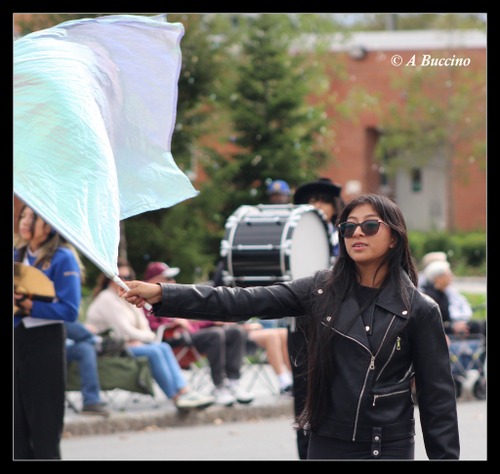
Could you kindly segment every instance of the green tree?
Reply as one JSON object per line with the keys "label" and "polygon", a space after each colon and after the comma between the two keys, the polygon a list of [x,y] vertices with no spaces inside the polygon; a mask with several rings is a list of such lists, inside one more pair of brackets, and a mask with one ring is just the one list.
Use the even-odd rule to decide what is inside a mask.
{"label": "green tree", "polygon": [[[239,205],[265,202],[265,183],[267,178],[282,178],[294,185],[315,177],[316,171],[328,156],[327,118],[323,107],[311,102],[311,97],[325,91],[324,74],[319,63],[312,62],[309,55],[290,55],[291,42],[302,32],[289,16],[272,14],[238,17],[209,15],[193,20],[190,15],[185,37],[182,41],[183,69],[179,83],[178,126],[174,134],[172,150],[176,161],[183,167],[194,157],[207,179],[200,181],[198,197],[168,209],[132,218],[126,222],[130,259],[137,269],[144,265],[146,259],[160,259],[183,269],[178,281],[208,278],[218,256],[227,218]],[[138,230],[131,227],[145,220],[151,222],[155,220],[163,235],[162,246],[148,244],[146,252]],[[180,130],[199,128],[212,139],[210,145],[202,144],[202,134],[190,133],[180,138]],[[217,152],[219,145],[237,149],[230,156]],[[203,68],[192,58],[204,58]],[[181,101],[189,87],[188,102]],[[173,148],[178,139],[183,148]]]}
{"label": "green tree", "polygon": [[[400,96],[405,97],[404,103],[392,104],[389,108],[389,112],[382,120],[382,134],[376,150],[376,157],[388,176],[392,176],[399,170],[423,167],[439,153],[444,159],[448,174],[452,174],[466,183],[470,178],[468,171],[470,164],[474,161],[486,174],[486,68],[482,71],[473,71],[465,67],[429,68],[409,68],[399,77],[394,79],[392,87],[400,92]],[[454,213],[450,180],[448,218],[451,231],[454,227],[453,217]],[[453,57],[451,53],[445,57]]]}
{"label": "green tree", "polygon": [[265,202],[265,179],[284,178],[293,186],[313,177],[328,155],[327,148],[320,145],[319,137],[326,132],[326,115],[322,106],[311,104],[310,96],[317,91],[321,70],[317,64],[307,64],[303,56],[289,54],[294,28],[288,15],[265,14],[249,19],[248,35],[243,40],[238,56],[237,72],[238,76],[234,92],[230,97],[229,108],[232,113],[235,135],[234,141],[239,149],[220,177],[228,184],[233,196],[233,205],[250,204]]}
{"label": "green tree", "polygon": [[[172,15],[167,16],[168,22],[181,22],[186,32],[181,40],[182,66],[178,84],[178,92],[176,125],[172,139],[172,154],[177,164],[192,180],[197,181],[196,173],[201,168],[209,169],[211,147],[206,151],[199,139],[204,136],[218,136],[225,126],[218,92],[225,89],[223,66],[226,62],[224,51],[214,39],[210,18],[203,15],[195,14]],[[178,204],[170,208],[149,212],[129,218],[125,222],[129,259],[135,269],[141,273],[148,261],[159,260],[182,269],[178,281],[191,281],[195,278],[205,279],[209,268],[213,267],[214,261],[215,244],[213,234],[210,230],[214,219],[209,209],[217,209],[221,206],[219,194],[203,191],[203,185],[197,197]],[[217,222],[218,238],[224,223]]]}

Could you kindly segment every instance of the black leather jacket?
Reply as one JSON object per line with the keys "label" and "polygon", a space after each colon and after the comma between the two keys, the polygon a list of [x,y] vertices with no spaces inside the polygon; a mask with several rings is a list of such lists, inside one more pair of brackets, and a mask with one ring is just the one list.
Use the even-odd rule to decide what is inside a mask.
{"label": "black leather jacket", "polygon": [[[368,311],[373,311],[373,339],[381,342],[371,349],[366,331],[359,315],[359,307],[355,298],[346,299],[332,328],[336,333],[331,345],[334,357],[335,371],[331,381],[331,399],[330,408],[317,432],[319,435],[355,441],[371,441],[375,433],[379,433],[385,441],[414,436],[414,406],[411,387],[413,377],[415,378],[421,425],[428,459],[458,459],[460,449],[454,384],[451,373],[448,350],[438,306],[433,300],[417,290],[406,275],[405,283],[412,291],[412,308],[406,308],[392,284],[387,285],[379,294]],[[162,302],[152,308],[156,315],[220,321],[243,321],[255,316],[265,319],[288,317],[307,316],[311,309],[311,296],[321,298],[326,270],[314,276],[269,286],[249,287],[215,287],[200,285],[162,284]],[[325,313],[320,317],[324,326],[329,316]]]}

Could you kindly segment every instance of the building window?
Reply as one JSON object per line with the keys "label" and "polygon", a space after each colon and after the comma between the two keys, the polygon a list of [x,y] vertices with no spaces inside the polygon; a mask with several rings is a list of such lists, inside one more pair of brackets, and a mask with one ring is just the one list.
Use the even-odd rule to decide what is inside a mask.
{"label": "building window", "polygon": [[413,169],[411,172],[411,179],[412,191],[416,193],[420,192],[422,189],[422,174],[421,169]]}

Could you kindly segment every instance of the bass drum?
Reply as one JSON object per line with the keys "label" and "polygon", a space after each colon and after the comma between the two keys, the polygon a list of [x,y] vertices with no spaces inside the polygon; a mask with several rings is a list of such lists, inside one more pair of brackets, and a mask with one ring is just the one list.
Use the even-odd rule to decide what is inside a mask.
{"label": "bass drum", "polygon": [[274,205],[240,206],[228,219],[225,226],[225,236],[221,243],[221,254],[225,270],[224,281],[227,285],[238,286],[267,285],[280,281],[288,281],[298,278],[312,275],[315,271],[330,267],[331,244],[329,239],[327,223],[322,212],[310,205],[287,205]]}

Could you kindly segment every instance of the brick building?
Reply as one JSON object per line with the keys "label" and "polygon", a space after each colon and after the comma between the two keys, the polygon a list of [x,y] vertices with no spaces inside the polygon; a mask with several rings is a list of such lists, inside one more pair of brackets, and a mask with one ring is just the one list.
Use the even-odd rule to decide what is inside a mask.
{"label": "brick building", "polygon": [[[403,210],[410,230],[438,230],[461,231],[486,230],[486,157],[464,148],[465,144],[461,143],[450,160],[438,149],[424,167],[416,163],[411,169],[402,170],[388,181],[375,158],[375,152],[381,133],[381,120],[384,110],[395,104],[403,104],[406,91],[394,87],[394,80],[410,68],[414,70],[420,66],[424,78],[423,89],[432,96],[434,81],[443,81],[453,87],[468,90],[479,87],[481,100],[468,110],[468,115],[460,118],[485,124],[477,134],[479,140],[486,141],[486,33],[479,31],[389,31],[354,33],[345,41],[339,36],[327,41],[326,61],[342,62],[349,81],[331,81],[329,94],[335,94],[340,101],[346,97],[353,85],[360,87],[377,98],[377,104],[366,108],[352,120],[337,119],[335,135],[334,158],[320,173],[343,185],[346,200],[362,192],[382,192],[395,198]],[[477,72],[476,82],[469,84],[453,84],[453,75],[459,68]],[[300,49],[307,48],[307,43],[317,40],[313,37],[301,41]],[[429,81],[425,84],[426,72],[429,71]],[[440,101],[442,96],[434,99]]]}

